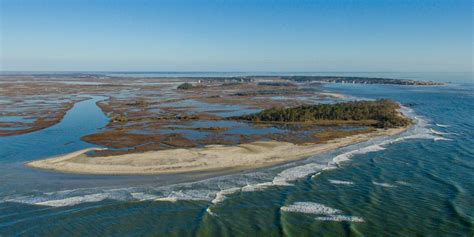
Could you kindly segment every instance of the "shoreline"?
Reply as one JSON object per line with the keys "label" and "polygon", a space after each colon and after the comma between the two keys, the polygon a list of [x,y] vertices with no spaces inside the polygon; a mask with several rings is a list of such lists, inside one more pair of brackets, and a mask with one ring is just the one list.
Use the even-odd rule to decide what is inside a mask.
{"label": "shoreline", "polygon": [[227,170],[238,171],[244,171],[275,166],[302,159],[350,145],[366,141],[372,138],[395,135],[407,130],[410,126],[388,129],[378,129],[372,133],[360,134],[334,139],[322,144],[311,143],[300,145],[287,142],[271,141],[258,141],[234,146],[210,145],[200,148],[183,148],[163,150],[103,157],[89,157],[84,154],[94,150],[102,150],[105,148],[89,148],[58,156],[26,163],[27,167],[66,173],[96,175],[147,175],[172,174],[198,172],[211,172]]}

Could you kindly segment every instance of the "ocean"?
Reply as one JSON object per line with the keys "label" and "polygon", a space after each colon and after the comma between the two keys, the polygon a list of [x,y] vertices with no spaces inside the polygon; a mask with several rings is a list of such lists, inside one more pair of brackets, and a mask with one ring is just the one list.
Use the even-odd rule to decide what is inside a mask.
{"label": "ocean", "polygon": [[[94,103],[106,98],[93,96],[75,105],[60,123],[46,129],[28,134],[0,138],[0,236],[245,236],[474,236],[474,79],[471,73],[318,73],[318,75],[366,76],[450,82],[445,86],[424,87],[388,85],[324,84],[324,89],[349,95],[351,99],[365,99],[388,98],[398,101],[403,105],[403,112],[417,122],[410,130],[394,137],[372,140],[285,165],[249,172],[212,177],[196,174],[149,176],[101,176],[54,173],[26,168],[23,164],[28,161],[62,154],[93,146],[79,140],[81,136],[95,132],[107,124],[107,119]],[[221,76],[211,73],[190,73],[194,76]],[[108,73],[115,76],[130,76],[134,73]],[[163,76],[163,73],[147,73],[146,76]],[[186,74],[171,73],[175,76],[190,76]],[[226,73],[228,77],[241,73]]]}

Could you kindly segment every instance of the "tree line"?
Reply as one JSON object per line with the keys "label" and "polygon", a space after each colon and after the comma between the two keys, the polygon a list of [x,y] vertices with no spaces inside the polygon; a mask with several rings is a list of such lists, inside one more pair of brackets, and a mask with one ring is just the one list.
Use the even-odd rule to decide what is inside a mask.
{"label": "tree line", "polygon": [[267,109],[255,114],[233,117],[232,119],[253,121],[256,122],[307,122],[325,120],[363,121],[370,120],[375,120],[376,122],[373,126],[380,128],[390,128],[406,126],[410,123],[410,120],[400,115],[398,111],[400,107],[396,102],[386,99],[380,99],[373,101],[355,101],[332,104],[304,105],[291,108],[275,108]]}

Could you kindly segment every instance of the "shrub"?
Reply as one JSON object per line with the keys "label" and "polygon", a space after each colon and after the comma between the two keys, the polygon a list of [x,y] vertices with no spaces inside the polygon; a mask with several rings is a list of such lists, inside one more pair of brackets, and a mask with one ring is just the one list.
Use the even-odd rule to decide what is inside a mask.
{"label": "shrub", "polygon": [[410,120],[401,116],[398,110],[400,107],[395,101],[384,99],[373,101],[356,101],[333,104],[306,105],[290,108],[275,108],[267,109],[255,114],[233,117],[232,119],[242,120],[272,122],[306,122],[326,120],[364,121],[371,120],[377,121],[374,126],[380,128],[389,128],[405,126],[409,124]]}
{"label": "shrub", "polygon": [[192,89],[194,86],[190,83],[182,83],[184,84],[180,84],[177,88],[178,89],[185,90]]}

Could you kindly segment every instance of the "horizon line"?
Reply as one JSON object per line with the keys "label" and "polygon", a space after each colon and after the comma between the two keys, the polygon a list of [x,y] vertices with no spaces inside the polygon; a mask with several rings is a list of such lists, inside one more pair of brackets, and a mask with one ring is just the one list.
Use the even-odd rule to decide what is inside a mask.
{"label": "horizon line", "polygon": [[258,71],[253,70],[245,71],[199,71],[194,70],[186,71],[187,70],[179,71],[165,71],[143,70],[0,70],[0,73],[138,73],[142,74],[149,73],[473,73],[474,71],[270,71],[266,70]]}

